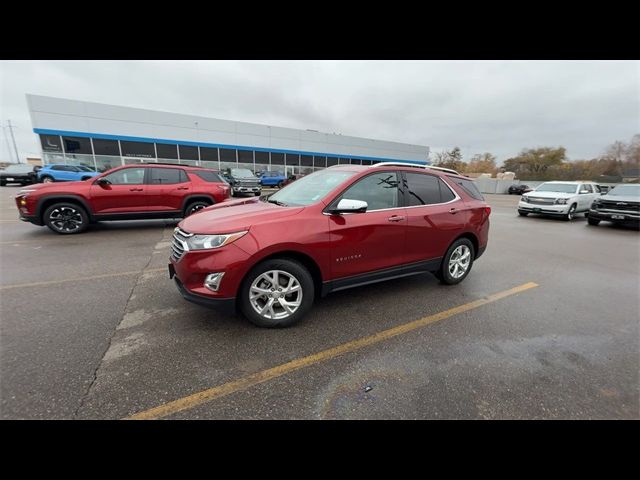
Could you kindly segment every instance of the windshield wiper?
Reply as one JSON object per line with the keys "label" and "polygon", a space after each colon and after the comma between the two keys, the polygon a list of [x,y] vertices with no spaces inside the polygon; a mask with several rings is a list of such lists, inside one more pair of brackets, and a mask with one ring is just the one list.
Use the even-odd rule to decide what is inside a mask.
{"label": "windshield wiper", "polygon": [[287,204],[278,200],[272,199],[270,199],[266,200],[270,203],[276,204],[280,206],[287,206]]}

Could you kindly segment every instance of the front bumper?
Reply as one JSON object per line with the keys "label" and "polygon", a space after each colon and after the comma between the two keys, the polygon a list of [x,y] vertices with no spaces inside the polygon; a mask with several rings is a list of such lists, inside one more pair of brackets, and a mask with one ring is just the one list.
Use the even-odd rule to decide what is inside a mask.
{"label": "front bumper", "polygon": [[631,212],[623,211],[614,211],[598,210],[590,209],[588,215],[589,218],[605,221],[620,222],[640,222],[640,214],[636,214]]}
{"label": "front bumper", "polygon": [[537,204],[527,203],[520,201],[518,204],[518,210],[531,213],[535,213],[553,215],[566,215],[571,205],[569,204],[557,204],[541,205]]}
{"label": "front bumper", "polygon": [[261,187],[259,186],[233,186],[233,191],[237,193],[257,193],[261,191]]}
{"label": "front bumper", "polygon": [[220,311],[223,313],[231,314],[235,313],[235,297],[229,298],[217,298],[207,297],[193,293],[186,288],[175,274],[175,270],[172,264],[169,264],[169,272],[170,278],[173,278],[180,293],[186,300],[199,305],[215,309]]}

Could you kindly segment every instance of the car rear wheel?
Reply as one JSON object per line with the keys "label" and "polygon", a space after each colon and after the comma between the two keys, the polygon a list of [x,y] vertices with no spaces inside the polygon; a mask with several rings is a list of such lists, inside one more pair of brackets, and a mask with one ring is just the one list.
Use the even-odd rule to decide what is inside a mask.
{"label": "car rear wheel", "polygon": [[89,218],[84,208],[76,204],[70,203],[57,203],[47,208],[44,213],[43,218],[44,223],[53,231],[60,234],[73,234],[80,233],[86,230],[89,224]]}
{"label": "car rear wheel", "polygon": [[279,189],[283,188],[284,184],[284,181],[279,181],[281,182],[278,182],[277,186]]}
{"label": "car rear wheel", "polygon": [[597,219],[591,217],[587,217],[588,224],[594,226],[595,226],[599,225],[600,221],[601,220]]}
{"label": "car rear wheel", "polygon": [[49,176],[43,176],[42,178],[42,182],[45,183],[50,183],[54,182],[54,181],[53,177]]}
{"label": "car rear wheel", "polygon": [[241,312],[256,326],[268,328],[279,328],[291,326],[301,320],[311,307],[314,299],[314,284],[310,273],[303,265],[293,259],[269,259],[255,266],[245,278],[240,290],[239,305]]}
{"label": "car rear wheel", "polygon": [[210,203],[203,200],[202,201],[198,200],[200,201],[195,201],[191,203],[186,207],[185,212],[185,217],[193,214],[211,205]]}
{"label": "car rear wheel", "polygon": [[449,285],[453,285],[461,282],[469,273],[472,267],[474,258],[474,247],[471,241],[466,238],[462,238],[455,241],[449,248],[442,262],[440,269],[435,276],[440,279],[442,283]]}
{"label": "car rear wheel", "polygon": [[520,210],[518,210],[518,214],[521,216],[525,217],[528,216],[529,212],[524,211]]}

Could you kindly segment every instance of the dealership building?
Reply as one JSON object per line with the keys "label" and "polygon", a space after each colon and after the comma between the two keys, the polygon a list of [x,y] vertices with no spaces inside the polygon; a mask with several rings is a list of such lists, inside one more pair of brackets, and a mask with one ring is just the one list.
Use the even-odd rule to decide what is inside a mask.
{"label": "dealership building", "polygon": [[315,170],[338,164],[356,164],[369,165],[380,162],[393,161],[428,163],[429,147],[425,146],[273,126],[118,106],[27,94],[27,101],[34,132],[39,136],[44,164],[57,163],[91,166],[101,171],[125,164],[149,162],[196,165],[217,169],[236,167],[248,168],[255,172],[274,170],[290,173],[310,173]]}

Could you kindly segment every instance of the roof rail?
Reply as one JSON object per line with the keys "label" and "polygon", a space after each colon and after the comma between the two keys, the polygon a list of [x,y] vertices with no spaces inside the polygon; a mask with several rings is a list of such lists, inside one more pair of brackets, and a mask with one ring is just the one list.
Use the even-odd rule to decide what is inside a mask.
{"label": "roof rail", "polygon": [[417,163],[399,162],[383,162],[377,163],[372,165],[371,168],[383,166],[400,166],[417,168],[430,169],[441,171],[448,173],[459,175],[459,174],[456,170],[446,168],[427,165]]}
{"label": "roof rail", "polygon": [[[147,161],[143,161],[139,163],[141,164],[150,165],[168,165],[178,167],[199,168],[207,168],[199,165],[197,165],[177,164],[169,162],[159,162]],[[135,164],[129,164],[132,165],[137,165]]]}

